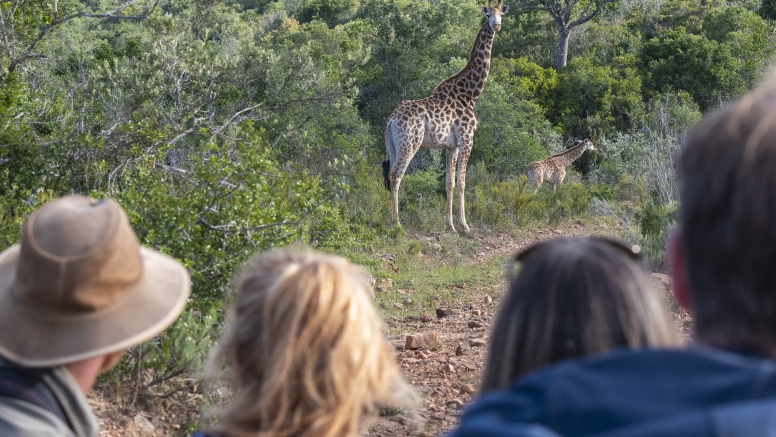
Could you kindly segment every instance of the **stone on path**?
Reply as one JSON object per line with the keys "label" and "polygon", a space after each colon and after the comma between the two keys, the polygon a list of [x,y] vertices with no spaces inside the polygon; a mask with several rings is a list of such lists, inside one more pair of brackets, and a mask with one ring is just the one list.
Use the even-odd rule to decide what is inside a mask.
{"label": "stone on path", "polygon": [[457,315],[458,313],[457,311],[450,309],[437,308],[436,310],[436,314],[438,318],[443,318]]}
{"label": "stone on path", "polygon": [[422,349],[420,348],[429,349],[436,347],[439,343],[439,335],[437,331],[432,331],[423,334],[417,335],[408,335],[406,339],[405,349],[409,350]]}
{"label": "stone on path", "polygon": [[478,347],[485,346],[486,344],[485,340],[478,338],[474,338],[469,340],[469,345],[472,347]]}
{"label": "stone on path", "polygon": [[134,422],[136,427],[139,431],[144,433],[147,432],[153,432],[155,429],[154,425],[145,417],[139,414],[134,417]]}
{"label": "stone on path", "polygon": [[468,344],[464,343],[459,343],[456,348],[455,351],[456,356],[462,356],[467,354],[471,351],[471,347]]}

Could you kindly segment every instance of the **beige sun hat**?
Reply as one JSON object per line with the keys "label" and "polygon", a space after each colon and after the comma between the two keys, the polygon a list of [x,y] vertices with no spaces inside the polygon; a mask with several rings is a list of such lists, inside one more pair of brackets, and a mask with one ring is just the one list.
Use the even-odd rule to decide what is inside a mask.
{"label": "beige sun hat", "polygon": [[27,367],[45,367],[61,365],[114,352],[153,337],[171,324],[185,307],[190,291],[190,279],[187,270],[174,259],[140,245],[122,208],[113,200],[96,200],[81,196],[68,196],[44,205],[31,215],[25,224],[20,243],[0,253],[0,356]]}

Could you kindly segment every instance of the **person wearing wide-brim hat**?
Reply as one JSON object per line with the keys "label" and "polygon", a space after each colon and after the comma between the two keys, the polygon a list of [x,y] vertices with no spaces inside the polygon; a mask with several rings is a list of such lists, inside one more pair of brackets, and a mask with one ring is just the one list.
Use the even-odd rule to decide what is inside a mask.
{"label": "person wearing wide-brim hat", "polygon": [[20,243],[0,252],[0,437],[31,436],[90,437],[98,435],[99,427],[84,397],[99,374],[116,363],[127,348],[156,335],[172,323],[185,307],[190,291],[190,279],[187,270],[174,259],[140,245],[122,208],[113,200],[96,200],[81,196],[69,196],[44,205],[31,215],[24,226]]}

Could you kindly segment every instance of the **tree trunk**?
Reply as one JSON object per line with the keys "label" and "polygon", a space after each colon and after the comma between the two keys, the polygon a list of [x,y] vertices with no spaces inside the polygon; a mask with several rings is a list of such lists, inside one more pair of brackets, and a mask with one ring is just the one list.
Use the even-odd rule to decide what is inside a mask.
{"label": "tree trunk", "polygon": [[570,29],[563,27],[558,27],[559,34],[559,40],[556,57],[556,70],[566,66],[567,60]]}

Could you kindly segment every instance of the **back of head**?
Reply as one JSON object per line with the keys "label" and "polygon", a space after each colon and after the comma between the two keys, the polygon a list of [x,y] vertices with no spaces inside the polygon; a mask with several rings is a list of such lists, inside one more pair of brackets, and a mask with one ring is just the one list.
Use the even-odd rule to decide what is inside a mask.
{"label": "back of head", "polygon": [[654,347],[678,345],[678,340],[665,304],[638,263],[610,243],[595,239],[559,239],[538,244],[524,261],[522,269],[511,285],[496,321],[491,339],[490,352],[482,385],[482,391],[506,389],[512,381],[525,374],[560,360],[600,353],[618,347]]}
{"label": "back of head", "polygon": [[403,391],[411,397],[411,392],[403,381],[391,351],[381,334],[382,323],[371,302],[365,274],[343,258],[314,253],[285,250],[270,252],[251,263],[238,285],[233,317],[219,348],[218,357],[233,362],[240,390],[229,408],[225,410],[217,431],[231,437],[244,435],[303,436],[350,436],[357,432],[359,419],[364,412],[372,412],[379,404],[407,404],[394,395]]}
{"label": "back of head", "polygon": [[752,92],[734,104],[717,112],[700,124],[691,132],[679,162],[681,181],[681,211],[680,228],[695,319],[696,339],[710,345],[752,348],[766,352],[776,349],[776,225],[776,81]]}

